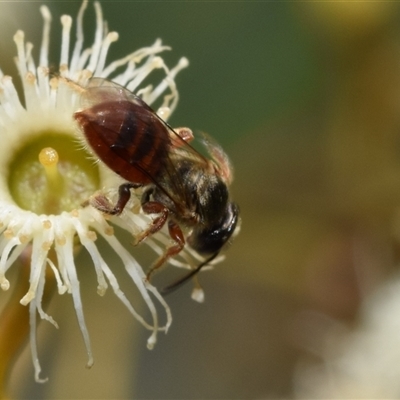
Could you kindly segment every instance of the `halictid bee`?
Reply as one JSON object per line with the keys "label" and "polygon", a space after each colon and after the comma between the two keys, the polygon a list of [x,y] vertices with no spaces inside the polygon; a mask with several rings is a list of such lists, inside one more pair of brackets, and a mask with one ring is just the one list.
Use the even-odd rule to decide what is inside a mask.
{"label": "halictid bee", "polygon": [[[140,98],[123,87],[101,78],[92,78],[82,94],[85,108],[75,113],[74,116],[93,151],[102,162],[128,182],[119,186],[117,203],[112,206],[104,196],[89,200],[90,204],[105,213],[117,215],[122,212],[130,198],[132,189],[143,187],[141,202],[143,212],[149,214],[159,214],[139,237],[139,241],[157,232],[167,223],[170,237],[174,242],[155,262],[147,274],[147,278],[170,258],[178,254],[184,247],[186,242],[194,250],[205,258],[203,262],[177,282],[165,288],[164,293],[172,291],[198,272],[202,267],[213,260],[231,237],[238,225],[239,215],[239,208],[230,198],[228,187],[232,180],[232,172],[228,158],[220,146],[206,137],[202,140],[211,158],[209,159],[200,154],[188,143],[193,137],[192,131],[187,128],[174,129],[159,117],[154,110]],[[188,231],[186,238],[181,227]]]}

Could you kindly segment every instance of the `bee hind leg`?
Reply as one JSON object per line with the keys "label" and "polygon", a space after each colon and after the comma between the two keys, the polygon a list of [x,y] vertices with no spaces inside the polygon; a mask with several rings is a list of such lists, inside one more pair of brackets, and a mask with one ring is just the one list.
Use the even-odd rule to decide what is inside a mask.
{"label": "bee hind leg", "polygon": [[[163,204],[159,202],[150,200],[151,196],[153,193],[153,188],[150,188],[144,192],[142,196],[142,209],[145,214],[159,214],[152,222],[149,227],[136,238],[136,244],[138,244],[151,235],[156,233],[162,229],[168,219],[169,213],[169,209]],[[183,248],[185,244],[185,241],[183,233],[181,229],[177,223],[170,219],[168,222],[168,226],[169,234],[174,243],[166,249],[162,255],[156,260],[147,273],[146,278],[149,281],[153,273],[158,269],[170,258],[178,254]]]}
{"label": "bee hind leg", "polygon": [[142,186],[141,184],[126,183],[119,186],[118,193],[118,199],[116,204],[112,205],[106,196],[100,193],[98,193],[91,197],[85,202],[81,205],[85,207],[85,206],[90,205],[102,212],[106,214],[113,215],[120,215],[128,202],[130,198],[131,194],[130,189],[135,188]]}

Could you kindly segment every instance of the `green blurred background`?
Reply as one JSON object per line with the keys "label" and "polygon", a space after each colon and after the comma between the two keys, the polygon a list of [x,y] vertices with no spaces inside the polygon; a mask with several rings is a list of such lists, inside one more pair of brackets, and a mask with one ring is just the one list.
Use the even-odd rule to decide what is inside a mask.
{"label": "green blurred background", "polygon": [[[95,366],[89,371],[85,369],[85,353],[68,295],[53,300],[50,311],[60,325],[60,331],[41,323],[39,349],[45,374],[51,380],[44,385],[34,384],[29,349],[24,351],[11,376],[11,396],[17,398],[99,398],[182,399],[287,398],[293,396],[293,376],[313,343],[318,343],[328,321],[354,323],[362,299],[393,271],[398,260],[397,236],[400,193],[399,135],[400,131],[400,4],[385,2],[216,2],[101,1],[110,30],[119,31],[120,40],[112,46],[109,61],[118,58],[133,50],[150,44],[159,37],[174,50],[164,56],[172,67],[181,56],[187,56],[191,65],[176,78],[181,100],[170,121],[173,126],[186,126],[208,132],[224,146],[236,167],[232,195],[242,208],[242,231],[228,251],[226,260],[212,271],[200,274],[207,300],[201,305],[190,300],[190,284],[167,298],[173,312],[174,322],[167,336],[162,335],[155,349],[149,352],[145,346],[147,334],[131,317],[110,291],[103,299],[97,296],[93,268],[84,253],[79,260],[83,303],[95,353]],[[41,35],[39,4],[47,4],[53,13],[52,55],[57,66],[60,39],[59,16],[64,13],[76,16],[80,2],[0,3],[0,43],[1,65],[5,73],[16,74],[11,60],[15,53],[12,36],[17,29],[24,29],[27,39],[38,45]],[[90,4],[84,21],[90,45],[94,14]],[[140,255],[143,265],[148,265],[155,256],[149,250]],[[130,297],[133,286],[128,284],[123,288]],[[168,268],[162,274],[170,281]]]}

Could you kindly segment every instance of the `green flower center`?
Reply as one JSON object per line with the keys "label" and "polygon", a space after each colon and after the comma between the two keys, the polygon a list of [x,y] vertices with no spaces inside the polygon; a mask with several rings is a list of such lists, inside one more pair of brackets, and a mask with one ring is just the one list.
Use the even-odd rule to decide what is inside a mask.
{"label": "green flower center", "polygon": [[10,165],[8,183],[13,200],[22,208],[40,214],[59,214],[64,211],[70,211],[77,208],[99,188],[100,180],[98,168],[90,156],[74,138],[66,134],[43,132],[40,136],[26,143],[16,154]]}

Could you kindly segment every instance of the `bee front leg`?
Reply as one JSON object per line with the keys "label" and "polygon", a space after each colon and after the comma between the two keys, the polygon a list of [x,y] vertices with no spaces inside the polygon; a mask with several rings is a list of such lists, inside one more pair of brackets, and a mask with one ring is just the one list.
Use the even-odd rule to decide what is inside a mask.
{"label": "bee front leg", "polygon": [[177,128],[173,129],[170,133],[171,147],[174,148],[179,148],[181,147],[186,143],[184,142],[188,143],[192,141],[194,137],[192,130],[188,128],[184,127],[180,128]]}
{"label": "bee front leg", "polygon": [[168,227],[170,236],[175,243],[171,246],[167,248],[165,252],[157,259],[148,272],[146,277],[149,282],[151,275],[164,264],[169,258],[174,256],[180,253],[184,246],[185,242],[184,236],[181,229],[178,224],[171,220],[168,220]]}

